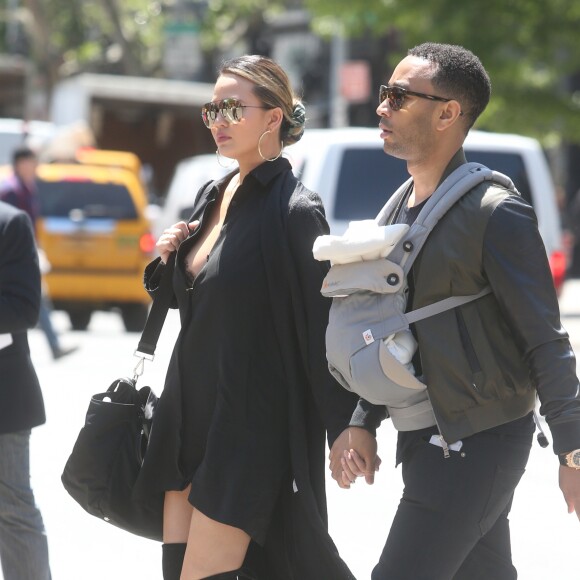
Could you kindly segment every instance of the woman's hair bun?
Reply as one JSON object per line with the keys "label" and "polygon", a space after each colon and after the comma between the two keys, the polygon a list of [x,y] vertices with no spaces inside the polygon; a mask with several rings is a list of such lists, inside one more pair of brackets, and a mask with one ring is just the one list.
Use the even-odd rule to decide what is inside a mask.
{"label": "woman's hair bun", "polygon": [[298,101],[295,101],[290,119],[287,123],[284,140],[284,145],[289,145],[300,140],[304,132],[306,117],[306,110],[302,102]]}
{"label": "woman's hair bun", "polygon": [[302,102],[298,101],[294,105],[292,115],[291,117],[293,122],[296,127],[303,126],[306,120],[306,110]]}

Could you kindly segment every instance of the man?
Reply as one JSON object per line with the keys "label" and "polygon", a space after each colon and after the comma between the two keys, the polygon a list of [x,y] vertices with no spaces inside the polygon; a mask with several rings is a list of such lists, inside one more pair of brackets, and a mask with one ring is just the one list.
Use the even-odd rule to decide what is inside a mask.
{"label": "man", "polygon": [[[39,216],[39,204],[36,189],[36,171],[38,163],[36,154],[30,149],[22,146],[14,151],[12,157],[13,174],[0,188],[0,199],[26,212],[29,216],[34,227]],[[63,348],[55,331],[50,318],[51,306],[47,296],[43,293],[41,297],[39,320],[40,325],[46,337],[54,359],[57,360],[75,351],[76,347]],[[42,260],[48,266],[47,259]],[[41,250],[40,256],[45,257]]]}
{"label": "man", "polygon": [[[401,463],[405,489],[382,555],[372,574],[373,580],[510,580],[518,577],[511,560],[508,516],[515,489],[526,466],[534,432],[533,411],[537,394],[553,437],[553,448],[560,460],[560,485],[569,511],[580,515],[580,397],[574,357],[567,334],[560,324],[559,309],[546,256],[532,208],[516,194],[489,182],[476,186],[451,208],[431,233],[411,269],[409,311],[448,297],[473,295],[489,285],[492,293],[471,303],[415,323],[413,330],[419,343],[414,367],[426,385],[437,423],[430,428],[398,433],[397,463]],[[488,103],[491,90],[489,78],[479,59],[462,47],[428,43],[413,48],[397,66],[387,86],[382,88],[378,112],[385,153],[405,160],[413,182],[397,212],[387,217],[388,222],[412,224],[428,198],[449,174],[466,162],[462,147],[466,135]],[[377,459],[375,447],[356,446],[342,458],[331,457],[333,476],[343,488],[363,474],[371,482]],[[387,414],[385,409],[361,400],[350,425],[373,431]]]}
{"label": "man", "polygon": [[0,559],[5,580],[50,580],[47,540],[41,515],[35,504],[33,492],[30,486],[29,453],[30,429],[45,422],[45,411],[39,383],[30,358],[27,333],[37,322],[40,303],[40,272],[32,227],[27,214],[0,201]]}

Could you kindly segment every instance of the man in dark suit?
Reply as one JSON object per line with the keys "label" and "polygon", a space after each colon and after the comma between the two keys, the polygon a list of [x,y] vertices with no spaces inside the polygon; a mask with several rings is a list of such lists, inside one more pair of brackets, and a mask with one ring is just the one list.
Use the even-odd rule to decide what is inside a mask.
{"label": "man in dark suit", "polygon": [[[12,158],[13,175],[0,185],[0,201],[4,201],[17,208],[26,212],[31,219],[34,230],[36,230],[36,222],[40,213],[36,182],[36,172],[38,163],[36,153],[27,147],[21,147],[14,150]],[[52,324],[50,316],[52,308],[49,298],[46,294],[42,292],[40,305],[39,324],[46,337],[54,359],[57,360],[77,350],[77,347],[62,347],[58,336]]]}
{"label": "man in dark suit", "polygon": [[31,361],[26,330],[34,327],[38,319],[41,295],[40,276],[37,253],[31,221],[26,213],[0,201],[0,559],[5,580],[50,580],[47,540],[41,514],[36,506],[30,483],[29,458],[30,429],[45,422],[44,404],[37,376]]}

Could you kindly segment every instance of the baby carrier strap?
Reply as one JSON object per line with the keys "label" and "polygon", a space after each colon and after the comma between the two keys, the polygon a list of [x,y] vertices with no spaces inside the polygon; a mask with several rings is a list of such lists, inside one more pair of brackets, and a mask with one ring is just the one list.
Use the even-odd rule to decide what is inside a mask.
{"label": "baby carrier strap", "polygon": [[[479,163],[471,162],[460,166],[445,179],[428,199],[410,229],[389,257],[395,262],[399,263],[407,276],[415,259],[418,255],[432,230],[449,209],[467,193],[484,181],[492,182],[516,193],[517,191],[511,179],[504,174],[494,171]],[[416,310],[407,312],[405,316],[409,324],[446,311],[478,299],[490,293],[491,289],[488,285],[476,294],[467,296],[453,296],[439,301]],[[388,202],[378,215],[377,220],[385,221],[391,216],[394,210],[402,200],[410,184],[410,180],[395,192],[396,199]]]}
{"label": "baby carrier strap", "polygon": [[418,321],[441,313],[478,299],[490,293],[491,293],[491,288],[488,285],[477,294],[465,296],[453,296],[415,310],[406,313],[406,318],[409,324],[414,323]]}
{"label": "baby carrier strap", "polygon": [[[333,265],[326,278],[322,293],[333,298],[326,335],[327,355],[330,371],[340,384],[372,403],[386,405],[397,430],[413,430],[434,425],[435,421],[424,382],[416,377],[409,362],[414,346],[409,347],[410,324],[485,296],[491,292],[489,286],[471,296],[453,296],[406,313],[406,277],[429,234],[444,215],[462,196],[484,181],[493,182],[515,192],[514,184],[505,176],[476,163],[468,163],[460,166],[443,181],[424,205],[414,223],[385,258],[352,264]],[[398,189],[381,211],[376,220],[378,225],[388,224],[397,209],[403,202],[411,184],[410,179]]]}
{"label": "baby carrier strap", "polygon": [[[442,182],[428,199],[410,229],[390,255],[389,259],[401,265],[407,274],[431,231],[452,206],[462,198],[465,194],[484,181],[492,182],[516,192],[515,186],[509,177],[494,171],[478,163],[471,162],[462,165],[455,170]],[[389,200],[377,217],[380,223],[389,219],[408,189],[411,181],[407,181],[393,196],[399,199]]]}

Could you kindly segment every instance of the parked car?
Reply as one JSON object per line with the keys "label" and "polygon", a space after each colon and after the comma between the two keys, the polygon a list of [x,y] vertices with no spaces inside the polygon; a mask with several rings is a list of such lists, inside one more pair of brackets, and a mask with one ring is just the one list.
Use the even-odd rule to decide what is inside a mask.
{"label": "parked car", "polygon": [[[309,129],[299,142],[286,148],[285,155],[290,159],[295,173],[307,187],[319,193],[324,203],[331,232],[338,235],[343,233],[351,220],[367,219],[375,216],[388,198],[408,176],[405,162],[385,154],[378,129],[366,128],[342,128],[338,129]],[[563,246],[562,233],[554,186],[547,161],[539,144],[535,139],[514,135],[471,131],[465,141],[464,150],[469,161],[476,161],[511,177],[521,194],[534,208],[538,218],[539,229],[547,251],[556,289],[561,290],[566,270],[566,257]],[[218,167],[214,156],[200,156],[183,162],[170,188],[166,204],[167,211],[163,221],[168,225],[177,220],[183,208],[190,207],[200,186],[211,177],[216,178],[228,171]],[[181,178],[181,174],[187,174],[187,179]]]}
{"label": "parked car", "polygon": [[131,171],[141,179],[142,163],[137,155],[129,151],[109,150],[98,149],[97,148],[79,148],[76,152],[76,161],[84,164],[123,168]]}
{"label": "parked car", "polygon": [[148,186],[151,168],[147,165],[143,166],[139,157],[133,152],[117,150],[106,150],[89,147],[81,147],[76,150],[75,155],[75,160],[83,164],[122,168],[132,171],[138,178],[144,191],[147,192],[148,202],[145,212],[146,217],[152,224],[156,223],[161,210],[158,199],[152,194],[151,190]]}
{"label": "parked car", "polygon": [[41,217],[38,223],[38,239],[51,265],[46,281],[55,309],[66,311],[74,330],[86,330],[94,310],[117,309],[121,315],[127,331],[141,331],[146,320],[150,299],[142,285],[143,268],[153,258],[155,246],[149,221],[146,216],[147,197],[140,180],[134,171],[123,168],[83,164],[54,164],[40,164],[37,172]]}

